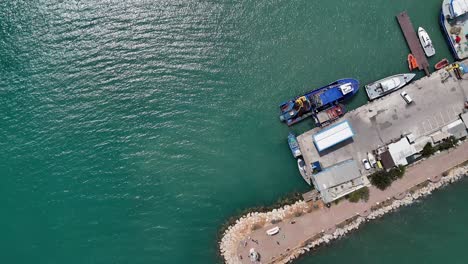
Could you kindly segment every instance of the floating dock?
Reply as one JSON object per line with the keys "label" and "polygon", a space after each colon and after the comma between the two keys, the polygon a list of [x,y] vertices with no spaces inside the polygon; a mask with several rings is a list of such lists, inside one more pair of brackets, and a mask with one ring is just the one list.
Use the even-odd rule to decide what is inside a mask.
{"label": "floating dock", "polygon": [[429,64],[427,60],[424,52],[420,44],[419,39],[415,31],[411,21],[406,11],[405,11],[397,15],[397,19],[411,52],[416,58],[418,65],[419,70],[424,70],[426,75],[428,76],[430,75],[429,68]]}

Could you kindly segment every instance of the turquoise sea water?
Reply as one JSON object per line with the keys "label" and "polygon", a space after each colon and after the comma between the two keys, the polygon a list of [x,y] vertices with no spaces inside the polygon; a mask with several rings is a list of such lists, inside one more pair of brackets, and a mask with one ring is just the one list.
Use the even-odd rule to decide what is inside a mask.
{"label": "turquoise sea water", "polygon": [[[408,10],[415,26],[423,25],[433,39],[437,52],[431,63],[450,56],[437,22],[441,1],[383,1],[304,1],[144,1],[118,0],[103,1],[5,0],[0,2],[0,198],[4,209],[0,219],[0,259],[5,263],[217,263],[217,230],[231,216],[248,207],[269,204],[281,196],[294,191],[306,191],[307,187],[299,175],[286,143],[288,128],[277,120],[278,103],[300,93],[343,77],[355,77],[363,83],[407,70],[406,58],[408,51],[395,18],[399,11]],[[304,263],[349,261],[350,252],[364,263],[372,263],[375,259],[368,252],[393,252],[385,255],[386,261],[400,261],[402,255],[415,259],[424,253],[403,248],[390,229],[404,230],[414,249],[427,247],[422,238],[429,231],[415,218],[428,221],[440,202],[434,198],[431,203],[419,205],[370,225],[334,246],[302,259]],[[464,218],[464,183],[445,194],[453,210],[439,218],[445,222],[431,238],[439,243],[439,253],[453,252],[462,238],[446,234],[453,232],[452,225]],[[350,102],[349,109],[367,102],[363,90]],[[309,119],[292,129],[298,133],[312,127]]]}

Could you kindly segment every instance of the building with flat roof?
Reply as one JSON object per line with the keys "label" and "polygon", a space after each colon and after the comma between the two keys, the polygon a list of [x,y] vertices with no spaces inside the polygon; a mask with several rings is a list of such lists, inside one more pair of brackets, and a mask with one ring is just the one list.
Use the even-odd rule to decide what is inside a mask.
{"label": "building with flat roof", "polygon": [[465,126],[468,130],[468,112],[465,113],[460,116],[465,125]]}
{"label": "building with flat roof", "polygon": [[391,169],[391,168],[395,167],[395,163],[389,151],[388,150],[380,154],[380,159],[383,167],[387,170]]}
{"label": "building with flat roof", "polygon": [[364,178],[362,177],[357,164],[354,160],[350,159],[336,164],[336,165],[329,167],[316,174],[312,175],[312,181],[316,189],[321,195],[322,199],[325,203],[329,203],[346,195],[365,186]]}
{"label": "building with flat roof", "polygon": [[398,141],[394,143],[388,145],[388,151],[390,154],[396,166],[401,165],[407,165],[408,163],[407,158],[417,153],[414,146],[410,144],[407,138],[408,137],[403,137]]}
{"label": "building with flat roof", "polygon": [[432,145],[432,138],[428,136],[423,136],[415,140],[414,144],[413,144],[415,148],[416,152],[421,152],[427,143],[431,143]]}
{"label": "building with flat roof", "polygon": [[341,122],[320,131],[313,135],[313,140],[314,144],[319,152],[323,151],[336,145],[354,136],[354,133],[349,123],[346,120]]}
{"label": "building with flat roof", "polygon": [[445,131],[452,136],[453,136],[458,139],[462,138],[467,136],[467,129],[464,122],[460,119],[459,119],[455,121],[442,128],[443,131]]}

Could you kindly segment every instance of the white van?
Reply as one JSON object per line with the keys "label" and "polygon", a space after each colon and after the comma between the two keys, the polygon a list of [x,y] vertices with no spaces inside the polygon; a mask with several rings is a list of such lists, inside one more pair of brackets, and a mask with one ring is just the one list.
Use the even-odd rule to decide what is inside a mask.
{"label": "white van", "polygon": [[413,102],[413,101],[409,95],[408,95],[406,91],[402,91],[400,94],[403,98],[407,104],[409,104]]}

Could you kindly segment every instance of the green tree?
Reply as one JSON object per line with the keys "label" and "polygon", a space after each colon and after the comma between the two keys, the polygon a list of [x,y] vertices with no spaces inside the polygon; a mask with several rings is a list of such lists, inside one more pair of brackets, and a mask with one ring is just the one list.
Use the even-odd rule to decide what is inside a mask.
{"label": "green tree", "polygon": [[360,189],[353,192],[354,193],[349,194],[348,200],[351,202],[355,203],[359,201],[360,200],[367,202],[369,198],[369,191],[368,187],[364,187]]}
{"label": "green tree", "polygon": [[381,190],[385,190],[388,186],[390,186],[393,180],[391,174],[383,170],[379,171],[378,171],[371,175],[370,180],[372,184]]}
{"label": "green tree", "polygon": [[422,156],[427,158],[428,157],[434,154],[435,150],[433,146],[432,147],[432,143],[428,142],[423,148],[423,150],[421,152]]}

